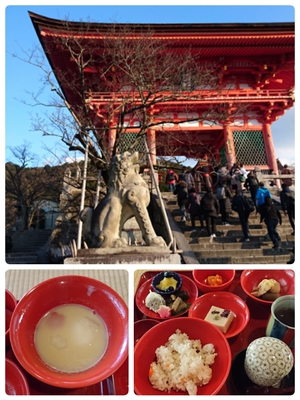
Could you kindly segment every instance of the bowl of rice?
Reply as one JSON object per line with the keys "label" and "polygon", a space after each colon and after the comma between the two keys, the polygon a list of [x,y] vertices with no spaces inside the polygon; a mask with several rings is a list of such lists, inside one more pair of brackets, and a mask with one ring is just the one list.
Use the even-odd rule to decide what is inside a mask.
{"label": "bowl of rice", "polygon": [[134,390],[137,395],[213,395],[218,393],[227,380],[231,365],[231,351],[227,339],[217,328],[208,322],[197,318],[178,317],[164,321],[153,327],[140,338],[135,347],[134,354]]}

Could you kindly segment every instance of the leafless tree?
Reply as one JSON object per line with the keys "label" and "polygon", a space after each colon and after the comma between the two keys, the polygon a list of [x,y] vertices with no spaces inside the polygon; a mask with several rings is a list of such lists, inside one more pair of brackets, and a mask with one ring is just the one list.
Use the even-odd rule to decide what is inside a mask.
{"label": "leafless tree", "polygon": [[[88,157],[98,169],[107,170],[111,157],[120,151],[136,149],[137,145],[152,127],[161,132],[156,138],[156,146],[164,156],[172,157],[178,154],[178,148],[184,148],[191,158],[199,158],[205,146],[198,138],[199,143],[195,143],[195,138],[185,126],[194,121],[226,122],[233,112],[238,115],[241,111],[239,105],[225,103],[217,106],[211,101],[205,112],[195,113],[195,105],[206,99],[208,93],[217,95],[221,91],[225,90],[222,84],[222,60],[213,62],[202,60],[200,52],[192,46],[183,48],[174,47],[168,39],[159,39],[154,32],[143,26],[111,24],[105,27],[92,23],[82,23],[80,29],[74,30],[74,23],[66,20],[64,24],[65,34],[56,36],[46,49],[37,48],[17,57],[39,68],[42,73],[42,90],[38,93],[33,93],[31,105],[45,105],[46,111],[44,116],[38,115],[33,121],[33,130],[41,132],[44,136],[54,135],[60,137],[70,151],[78,151],[84,155],[88,144]],[[71,68],[62,64],[52,71],[47,61],[59,51],[63,59],[72,60]],[[175,137],[167,127],[171,124],[178,127],[182,134]],[[42,100],[46,86],[53,92],[48,102]],[[113,143],[108,142],[108,133],[111,129],[115,132],[115,139]],[[132,132],[133,121],[135,124],[130,143],[124,141],[125,135]],[[92,36],[102,35],[102,41],[89,39]],[[173,117],[180,112],[181,119]],[[208,148],[210,153],[214,152],[214,148]]]}
{"label": "leafless tree", "polygon": [[14,158],[18,162],[7,162],[5,166],[5,186],[6,208],[6,226],[7,228],[19,219],[21,229],[26,229],[33,224],[33,220],[37,218],[38,211],[41,207],[42,202],[46,200],[58,201],[60,192],[59,193],[61,176],[51,168],[43,167],[29,167],[38,160],[38,157],[30,151],[30,144],[25,141],[23,145],[12,147],[9,148]]}

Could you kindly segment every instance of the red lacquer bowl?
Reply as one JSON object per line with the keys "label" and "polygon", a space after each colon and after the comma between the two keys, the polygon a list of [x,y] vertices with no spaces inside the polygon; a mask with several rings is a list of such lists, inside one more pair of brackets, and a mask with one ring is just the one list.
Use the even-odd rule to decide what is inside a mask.
{"label": "red lacquer bowl", "polygon": [[12,315],[13,312],[17,304],[17,301],[13,294],[8,290],[6,288],[5,293],[5,336],[6,346],[10,345],[9,344],[9,328]]}
{"label": "red lacquer bowl", "polygon": [[197,395],[213,395],[217,394],[225,382],[230,372],[231,360],[231,351],[227,340],[223,334],[215,327],[211,324],[200,319],[194,318],[179,317],[161,322],[146,332],[136,344],[134,354],[134,387],[136,395],[166,395],[170,396],[179,395],[187,395],[187,392],[177,392],[173,390],[169,392],[163,392],[153,388],[148,378],[150,364],[156,359],[155,352],[158,347],[165,344],[170,336],[175,333],[176,329],[180,329],[182,333],[186,333],[190,339],[200,339],[203,345],[211,343],[215,346],[215,350],[218,354],[212,367],[212,378],[208,384],[198,388]]}
{"label": "red lacquer bowl", "polygon": [[266,300],[253,296],[251,293],[263,279],[274,279],[280,283],[281,288],[280,292],[280,296],[287,295],[295,295],[295,274],[293,270],[275,270],[277,269],[267,270],[256,269],[254,270],[244,270],[241,274],[240,279],[240,283],[242,288],[247,295],[252,299],[262,304],[271,305],[273,301]]}
{"label": "red lacquer bowl", "polygon": [[195,301],[191,306],[188,313],[189,317],[204,319],[212,306],[218,307],[231,310],[235,315],[235,317],[232,322],[228,330],[224,335],[226,338],[230,338],[240,333],[247,325],[249,321],[250,317],[250,312],[248,307],[244,301],[238,296],[230,292],[213,292],[204,294],[197,299]]}
{"label": "red lacquer bowl", "polygon": [[[136,293],[135,297],[135,301],[138,308],[143,314],[149,318],[159,320],[164,320],[167,318],[160,318],[159,314],[147,308],[145,304],[145,300],[148,294],[152,289],[152,278],[142,284]],[[181,275],[182,281],[181,291],[186,291],[189,296],[187,303],[192,304],[194,300],[198,297],[198,289],[196,285],[193,280],[184,275]],[[176,318],[181,315],[185,314],[187,312],[186,310],[179,313],[168,318]]]}
{"label": "red lacquer bowl", "polygon": [[158,324],[159,322],[158,320],[150,319],[143,319],[139,320],[134,323],[134,344],[136,344],[141,337],[150,329],[154,326]]}
{"label": "red lacquer bowl", "polygon": [[[128,352],[128,309],[124,301],[112,288],[97,280],[77,275],[71,275],[52,278],[39,284],[24,295],[17,305],[13,313],[10,326],[10,336],[12,348],[17,359],[24,369],[36,378],[45,383],[53,386],[65,388],[78,388],[92,385],[105,379],[117,370],[127,358]],[[84,371],[76,373],[69,373],[59,372],[46,365],[39,356],[34,346],[34,333],[38,322],[50,309],[65,304],[78,304],[93,309],[102,319],[106,325],[109,337],[107,349],[104,355],[96,365]]]}
{"label": "red lacquer bowl", "polygon": [[[229,290],[230,287],[234,279],[235,275],[235,270],[204,270],[200,269],[202,270],[193,270],[193,272],[192,272],[195,283],[202,293],[214,292],[219,291],[224,291]],[[206,280],[208,276],[213,275],[217,275],[217,274],[221,276],[223,279],[223,284],[216,286],[211,286],[206,283]]]}
{"label": "red lacquer bowl", "polygon": [[6,359],[5,362],[5,390],[6,394],[11,395],[30,395],[29,386],[26,378],[21,370],[12,360]]}

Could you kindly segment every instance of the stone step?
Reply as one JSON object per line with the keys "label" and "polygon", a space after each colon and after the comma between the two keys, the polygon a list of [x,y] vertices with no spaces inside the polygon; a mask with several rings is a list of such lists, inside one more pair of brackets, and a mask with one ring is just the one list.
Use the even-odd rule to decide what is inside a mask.
{"label": "stone step", "polygon": [[[187,240],[191,248],[198,250],[211,250],[212,248],[219,251],[225,250],[229,250],[236,251],[242,249],[267,249],[273,246],[271,241],[262,237],[261,236],[261,240],[256,240],[256,238],[251,237],[249,242],[245,242],[244,239],[230,240],[224,241],[224,238],[215,237],[212,242],[209,237],[199,237],[195,236]],[[294,242],[282,240],[281,243],[281,248],[290,251],[294,246]]]}
{"label": "stone step", "polygon": [[17,257],[28,256],[33,256],[37,255],[37,252],[35,251],[27,251],[25,252],[8,253],[6,253],[6,257],[9,258]]}
{"label": "stone step", "polygon": [[231,256],[232,257],[215,256],[217,257],[202,257],[198,256],[197,258],[200,264],[258,264],[285,264],[292,259],[290,254],[282,255],[278,254],[270,255],[264,255],[256,257],[244,257],[240,254],[235,257]]}
{"label": "stone step", "polygon": [[10,253],[6,254],[6,263],[9,264],[39,264],[39,258],[37,253],[30,252],[28,253]]}
{"label": "stone step", "polygon": [[10,253],[36,252],[40,249],[46,244],[50,237],[52,232],[51,230],[28,230],[24,231],[16,231],[9,233],[12,238],[13,246]]}
{"label": "stone step", "polygon": [[[241,242],[245,242],[242,230],[236,230],[232,232],[225,233],[222,231],[217,229],[216,236],[219,242],[224,243]],[[203,231],[199,231],[199,227],[195,232],[189,231],[185,231],[184,235],[187,240],[195,239],[195,237],[201,238],[201,242],[205,242],[205,240],[209,240],[209,236],[205,227]],[[263,231],[258,232],[250,229],[250,240],[254,242],[258,242],[260,243],[264,241],[270,242],[270,239],[268,233]],[[283,231],[278,230],[278,232],[282,242],[290,242],[294,245],[294,236],[291,236],[289,232],[288,233]]]}
{"label": "stone step", "polygon": [[272,249],[273,245],[268,235],[266,225],[260,223],[260,216],[254,212],[249,215],[249,229],[251,237],[249,242],[245,242],[240,222],[237,213],[233,211],[229,217],[228,221],[231,225],[227,226],[221,225],[221,217],[219,216],[217,220],[217,236],[211,244],[204,222],[204,230],[200,233],[200,222],[196,218],[196,232],[192,232],[191,221],[182,222],[178,206],[176,197],[168,193],[164,198],[166,205],[200,264],[284,264],[291,260],[292,255],[292,251],[295,245],[294,238],[291,234],[292,230],[287,217],[282,214],[282,226],[278,225],[277,229],[281,239],[281,245],[279,250]]}
{"label": "stone step", "polygon": [[[223,236],[235,235],[239,235],[242,231],[241,224],[239,223],[232,223],[226,226],[219,223],[216,224],[218,232],[223,234]],[[258,235],[263,235],[267,234],[267,229],[266,225],[258,225],[249,223],[249,229],[251,233]],[[183,232],[188,234],[192,230],[192,226],[190,221],[183,223],[175,218],[175,220],[181,228]],[[289,224],[283,224],[277,227],[277,231],[287,235],[291,236],[292,230]],[[200,227],[200,224],[198,220],[196,220],[195,226],[199,231]],[[205,222],[204,222],[204,227],[206,231]]]}
{"label": "stone step", "polygon": [[212,244],[211,248],[199,249],[197,245],[191,245],[191,247],[198,258],[199,257],[205,258],[214,257],[217,251],[222,252],[222,257],[228,258],[231,257],[236,257],[237,251],[238,251],[240,257],[251,257],[251,258],[264,256],[285,255],[289,255],[289,249],[287,248],[281,247],[277,250],[275,250],[270,246],[264,248],[244,247],[240,247],[236,249],[228,248],[221,248]]}

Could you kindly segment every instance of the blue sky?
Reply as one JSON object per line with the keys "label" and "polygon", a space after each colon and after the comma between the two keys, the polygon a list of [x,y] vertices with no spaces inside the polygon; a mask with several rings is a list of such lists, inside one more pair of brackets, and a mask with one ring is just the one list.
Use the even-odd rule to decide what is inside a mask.
{"label": "blue sky", "polygon": [[[33,108],[23,104],[21,100],[30,101],[29,92],[37,92],[41,85],[39,80],[40,72],[35,68],[15,58],[11,54],[16,53],[21,55],[23,50],[33,49],[39,42],[28,14],[28,10],[50,18],[101,22],[138,23],[198,23],[291,22],[295,21],[295,10],[293,5],[282,6],[270,5],[265,1],[265,6],[255,5],[247,6],[223,5],[201,6],[193,5],[189,6],[181,5],[177,6],[169,5],[151,5],[137,6],[133,5],[97,6],[90,6],[28,5],[6,6],[5,11],[5,144],[5,160],[12,159],[11,154],[8,148],[23,144],[24,139],[32,144],[31,151],[39,156],[42,161],[48,156],[43,147],[46,146],[59,151],[58,147],[59,139],[44,137],[39,133],[31,131],[31,114],[44,113],[43,109]],[[294,107],[271,126],[276,153],[281,162],[290,164],[295,161],[295,112]],[[260,4],[253,1],[251,4]],[[213,0],[208,4],[214,4]],[[244,4],[241,0],[238,4]],[[269,4],[277,3],[274,1]]]}

